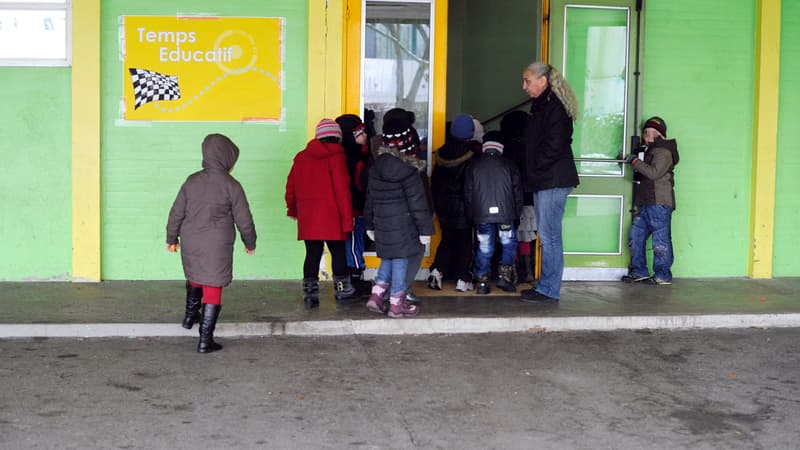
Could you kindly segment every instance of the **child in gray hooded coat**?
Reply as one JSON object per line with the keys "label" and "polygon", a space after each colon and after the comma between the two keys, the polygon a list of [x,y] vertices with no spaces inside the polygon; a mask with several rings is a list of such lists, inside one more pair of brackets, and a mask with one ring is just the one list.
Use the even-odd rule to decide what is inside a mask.
{"label": "child in gray hooded coat", "polygon": [[220,134],[209,134],[202,143],[203,170],[190,175],[181,187],[169,214],[166,243],[169,252],[176,252],[180,244],[182,264],[187,282],[186,311],[182,327],[190,329],[199,318],[202,300],[202,315],[198,352],[205,353],[220,350],[223,346],[213,341],[213,334],[221,308],[221,298],[222,288],[230,284],[232,277],[233,249],[236,236],[235,226],[239,231],[247,254],[254,254],[256,246],[256,231],[245,193],[240,183],[230,174],[239,156],[239,148],[227,137]]}

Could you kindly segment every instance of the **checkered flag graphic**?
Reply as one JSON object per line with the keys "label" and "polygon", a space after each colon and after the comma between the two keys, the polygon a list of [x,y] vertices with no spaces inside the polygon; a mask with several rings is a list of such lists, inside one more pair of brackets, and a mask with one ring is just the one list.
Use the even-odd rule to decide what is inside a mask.
{"label": "checkered flag graphic", "polygon": [[175,100],[180,99],[180,93],[177,76],[167,75],[148,70],[135,68],[129,68],[134,91],[135,103],[135,110],[147,103],[162,100]]}

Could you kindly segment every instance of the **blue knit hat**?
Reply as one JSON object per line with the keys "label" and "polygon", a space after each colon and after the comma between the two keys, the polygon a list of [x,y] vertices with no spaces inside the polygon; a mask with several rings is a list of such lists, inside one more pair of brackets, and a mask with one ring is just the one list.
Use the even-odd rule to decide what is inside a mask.
{"label": "blue knit hat", "polygon": [[453,119],[451,127],[451,135],[456,139],[463,141],[472,139],[474,132],[474,124],[473,119],[470,115],[464,114],[459,114]]}

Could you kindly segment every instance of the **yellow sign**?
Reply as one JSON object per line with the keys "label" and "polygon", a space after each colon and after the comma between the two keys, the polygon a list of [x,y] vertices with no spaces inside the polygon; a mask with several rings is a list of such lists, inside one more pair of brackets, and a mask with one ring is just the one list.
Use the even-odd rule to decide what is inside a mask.
{"label": "yellow sign", "polygon": [[282,58],[283,18],[263,18],[148,16],[125,16],[123,53],[124,77],[124,119],[135,121],[281,121],[283,83]]}

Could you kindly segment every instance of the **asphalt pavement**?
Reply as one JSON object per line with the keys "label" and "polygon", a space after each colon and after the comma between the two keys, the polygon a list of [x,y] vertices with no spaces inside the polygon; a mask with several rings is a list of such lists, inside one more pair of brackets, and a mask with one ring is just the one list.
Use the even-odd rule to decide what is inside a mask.
{"label": "asphalt pavement", "polygon": [[624,331],[432,335],[412,336],[222,337],[223,351],[206,355],[196,354],[196,337],[60,339],[36,338],[0,339],[0,449],[197,449],[304,448],[583,449],[800,449],[800,328],[774,329]]}

